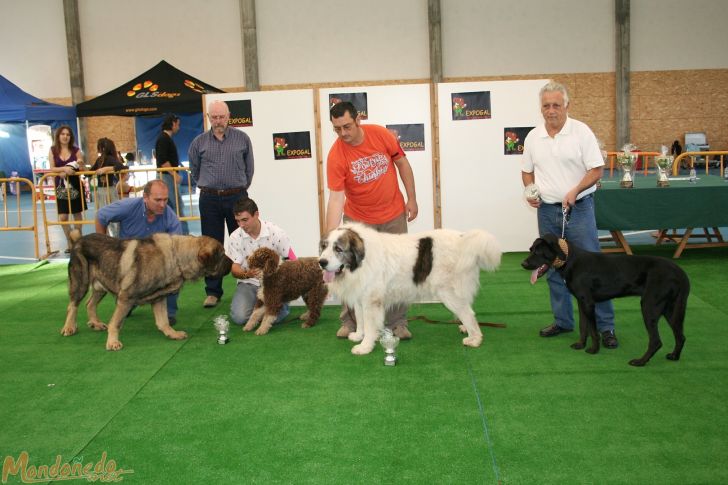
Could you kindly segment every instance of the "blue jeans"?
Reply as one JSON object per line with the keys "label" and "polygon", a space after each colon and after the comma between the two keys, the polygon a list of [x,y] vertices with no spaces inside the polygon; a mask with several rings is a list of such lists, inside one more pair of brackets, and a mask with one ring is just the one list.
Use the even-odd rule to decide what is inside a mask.
{"label": "blue jeans", "polygon": [[[161,177],[168,189],[168,204],[179,217],[185,217],[184,208],[184,204],[180,193],[179,192],[180,187],[176,187],[173,175],[169,172],[162,172]],[[181,221],[182,233],[185,235],[189,234],[188,221]],[[175,187],[178,190],[175,193]]]}
{"label": "blue jeans", "polygon": [[[247,323],[254,309],[257,299],[257,292],[259,287],[252,284],[240,282],[237,285],[235,293],[232,300],[230,312],[232,322],[238,325],[243,325]],[[285,302],[278,315],[274,324],[280,323],[290,313],[289,304]]]}
{"label": "blue jeans", "polygon": [[[247,193],[244,189],[242,192],[223,196],[207,193],[201,193],[199,199],[199,205],[201,229],[201,234],[214,238],[224,245],[225,229],[226,223],[228,234],[232,233],[238,227],[234,217],[233,209],[234,205],[239,199],[247,198]],[[205,290],[207,295],[221,298],[223,294],[222,278],[213,278],[205,277]]]}
{"label": "blue jeans", "polygon": [[[571,207],[569,221],[565,229],[564,239],[586,251],[595,252],[600,252],[594,209],[594,200],[592,196],[587,196]],[[574,329],[574,321],[572,297],[561,275],[555,269],[550,269],[547,275],[550,293],[551,306],[554,314],[554,323],[565,329]],[[562,233],[562,208],[560,204],[550,204],[542,203],[537,212],[539,234],[542,236],[549,233],[561,237]],[[612,302],[608,300],[596,304],[595,312],[597,328],[601,332],[614,329],[614,314]]]}
{"label": "blue jeans", "polygon": [[179,293],[169,294],[166,298],[166,302],[168,314],[168,317],[176,317],[178,307],[177,302],[178,301]]}

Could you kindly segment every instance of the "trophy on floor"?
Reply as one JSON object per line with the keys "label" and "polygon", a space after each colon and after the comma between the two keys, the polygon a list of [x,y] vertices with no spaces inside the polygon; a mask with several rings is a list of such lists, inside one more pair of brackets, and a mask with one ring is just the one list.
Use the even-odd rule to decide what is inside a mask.
{"label": "trophy on floor", "polygon": [[214,325],[218,332],[217,343],[223,345],[228,343],[230,339],[229,340],[228,334],[230,322],[228,320],[226,315],[218,315],[214,320]]}
{"label": "trophy on floor", "polygon": [[674,156],[663,154],[655,158],[655,163],[657,167],[657,187],[668,187],[669,185],[668,173],[672,170],[672,168],[674,161]]}
{"label": "trophy on floor", "polygon": [[617,161],[623,171],[623,175],[620,183],[620,187],[625,188],[633,188],[633,169],[638,155],[632,152],[636,147],[631,144],[623,146],[623,151],[617,155]]}
{"label": "trophy on floor", "polygon": [[383,347],[385,352],[384,363],[385,366],[395,366],[397,363],[397,357],[395,353],[395,350],[399,342],[399,337],[395,336],[391,330],[386,327],[381,333],[380,342]]}

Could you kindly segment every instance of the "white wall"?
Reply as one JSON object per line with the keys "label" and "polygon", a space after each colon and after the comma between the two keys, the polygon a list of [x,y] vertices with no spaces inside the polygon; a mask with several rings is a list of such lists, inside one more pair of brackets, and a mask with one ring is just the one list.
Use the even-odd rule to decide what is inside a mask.
{"label": "white wall", "polygon": [[427,0],[373,0],[361,1],[319,0],[266,0],[256,2],[258,37],[260,84],[271,85],[336,81],[340,82],[370,80],[419,79],[429,77]]}
{"label": "white wall", "polygon": [[0,73],[22,89],[37,97],[71,97],[62,1],[40,0],[0,0]]}
{"label": "white wall", "polygon": [[157,1],[135,0],[79,0],[79,16],[86,94],[92,96],[103,94],[153,66],[163,59],[185,72],[219,88],[244,85],[238,0],[210,0],[203,2],[188,0],[167,0]]}
{"label": "white wall", "polygon": [[[524,201],[521,173],[521,155],[504,155],[504,128],[513,127],[519,128],[534,127],[543,120],[540,113],[538,93],[547,80],[509,81],[438,84],[442,217],[442,226],[463,231],[475,228],[485,229],[497,237],[503,251],[526,251],[537,235],[536,211]],[[489,91],[493,116],[489,119],[453,121],[451,109],[451,93],[476,92]]]}
{"label": "white wall", "polygon": [[516,2],[488,1],[462,1],[442,0],[443,68],[447,77],[559,73],[570,72],[605,72],[614,70],[614,0],[520,0]]}
{"label": "white wall", "polygon": [[631,0],[631,69],[637,71],[728,68],[728,2],[724,0]]}
{"label": "white wall", "polygon": [[[426,0],[371,0],[366,2],[323,0],[260,0],[256,2],[260,83],[267,85],[429,78],[429,55]],[[441,0],[443,65],[445,77],[582,72],[606,72],[614,70],[614,0],[521,0],[509,3],[490,0]],[[244,86],[239,0],[154,0],[79,0],[83,59],[87,96],[105,93],[163,59],[194,76],[220,88]],[[632,71],[653,70],[728,68],[728,5],[725,0],[631,0]],[[63,13],[61,0],[0,0],[0,73],[33,94],[45,98],[70,96]]]}

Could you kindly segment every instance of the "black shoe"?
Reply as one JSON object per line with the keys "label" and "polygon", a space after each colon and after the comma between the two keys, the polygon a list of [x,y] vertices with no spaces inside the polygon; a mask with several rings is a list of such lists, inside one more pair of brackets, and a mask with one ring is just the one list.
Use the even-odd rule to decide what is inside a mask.
{"label": "black shoe", "polygon": [[605,348],[612,349],[618,348],[619,344],[615,334],[613,330],[608,330],[601,333],[602,339],[602,344]]}
{"label": "black shoe", "polygon": [[568,333],[574,331],[571,329],[566,329],[555,324],[552,324],[544,328],[539,331],[539,335],[542,337],[552,337],[558,335],[562,333]]}
{"label": "black shoe", "polygon": [[169,324],[172,328],[173,327],[175,326],[177,322],[176,317],[172,316],[173,317],[168,317]]}

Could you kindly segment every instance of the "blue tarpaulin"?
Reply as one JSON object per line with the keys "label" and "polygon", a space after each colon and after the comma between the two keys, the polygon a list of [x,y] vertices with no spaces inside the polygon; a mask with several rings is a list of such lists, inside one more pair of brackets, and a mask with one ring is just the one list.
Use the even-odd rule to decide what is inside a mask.
{"label": "blue tarpaulin", "polygon": [[69,125],[76,133],[76,112],[74,107],[64,106],[46,102],[27,93],[0,74],[0,170],[9,176],[13,172],[17,172],[18,176],[27,178],[32,180],[32,166],[29,153],[26,132],[26,127],[41,124],[49,125],[54,129],[63,124]]}

